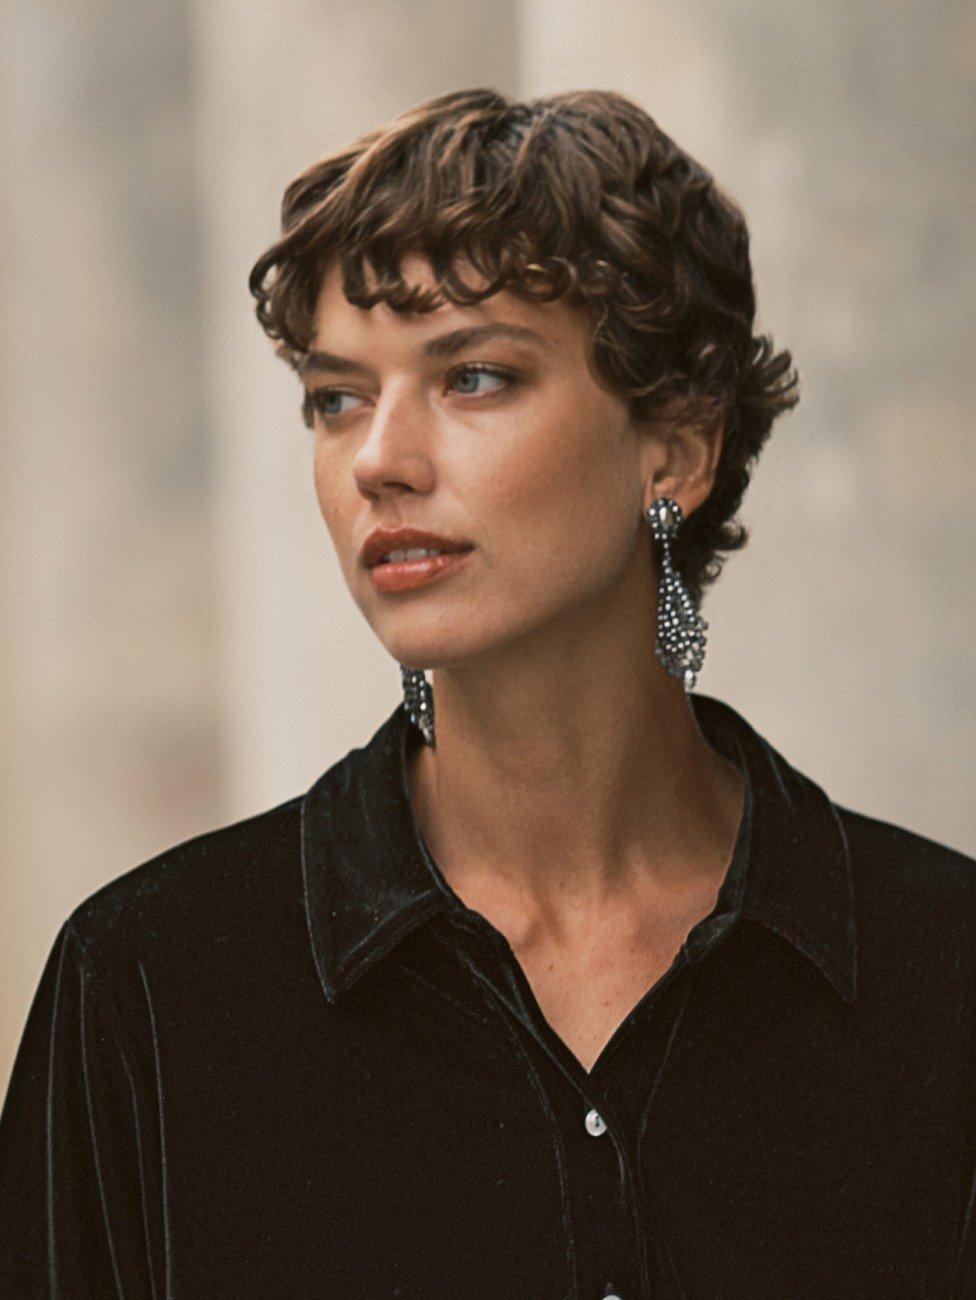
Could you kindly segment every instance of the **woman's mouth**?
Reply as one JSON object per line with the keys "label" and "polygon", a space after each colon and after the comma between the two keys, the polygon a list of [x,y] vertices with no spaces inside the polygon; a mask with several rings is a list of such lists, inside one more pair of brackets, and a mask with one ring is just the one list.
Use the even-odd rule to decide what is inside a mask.
{"label": "woman's mouth", "polygon": [[444,578],[463,566],[473,547],[461,551],[439,552],[425,548],[411,548],[391,551],[369,570],[374,587],[385,594],[413,589]]}

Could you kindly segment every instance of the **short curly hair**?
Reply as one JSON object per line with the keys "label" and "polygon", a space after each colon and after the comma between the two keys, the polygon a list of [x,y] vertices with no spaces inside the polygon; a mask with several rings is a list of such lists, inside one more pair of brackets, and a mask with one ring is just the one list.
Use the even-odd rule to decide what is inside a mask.
{"label": "short curly hair", "polygon": [[[327,269],[337,258],[347,300],[366,309],[383,300],[395,311],[429,312],[446,300],[472,306],[503,288],[537,302],[561,298],[584,308],[591,324],[586,363],[600,385],[628,401],[635,419],[721,418],[724,432],[715,481],[707,499],[689,515],[671,547],[673,560],[696,604],[721,571],[724,553],[744,547],[750,532],[734,517],[775,417],[798,402],[798,379],[789,351],[774,351],[770,336],[752,334],[756,307],[745,217],[704,168],[673,142],[638,104],[615,92],[583,89],[515,103],[492,89],[469,89],[429,99],[308,167],[287,185],[281,204],[281,237],[258,258],[248,277],[259,323],[296,370],[312,342],[315,304]],[[436,280],[436,292],[404,284],[400,258],[409,251],[425,254]],[[481,289],[472,289],[458,276],[457,259],[464,258],[487,281]],[[375,276],[371,291],[363,274],[366,261]]]}

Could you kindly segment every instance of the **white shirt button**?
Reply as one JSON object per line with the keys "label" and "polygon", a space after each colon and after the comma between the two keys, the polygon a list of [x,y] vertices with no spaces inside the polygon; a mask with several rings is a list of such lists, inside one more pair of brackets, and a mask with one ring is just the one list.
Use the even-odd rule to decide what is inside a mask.
{"label": "white shirt button", "polygon": [[[607,1126],[600,1114],[594,1108],[587,1112],[585,1119],[585,1125],[588,1133],[592,1136],[599,1136],[605,1133]],[[606,1300],[613,1300],[609,1296]]]}

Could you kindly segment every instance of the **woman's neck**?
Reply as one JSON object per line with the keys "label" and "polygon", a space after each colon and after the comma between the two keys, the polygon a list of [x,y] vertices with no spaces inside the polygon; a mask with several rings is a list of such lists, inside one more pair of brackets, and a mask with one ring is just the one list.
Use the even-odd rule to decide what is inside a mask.
{"label": "woman's neck", "polygon": [[572,917],[613,905],[629,895],[677,900],[725,872],[742,813],[743,779],[735,766],[711,748],[700,731],[681,684],[652,663],[611,688],[597,675],[599,690],[573,689],[566,681],[548,679],[541,693],[524,690],[502,711],[497,693],[466,692],[464,679],[450,673],[434,673],[437,748],[419,747],[409,774],[414,811],[427,846],[449,884],[464,901],[492,899],[497,910],[539,919],[556,930]]}

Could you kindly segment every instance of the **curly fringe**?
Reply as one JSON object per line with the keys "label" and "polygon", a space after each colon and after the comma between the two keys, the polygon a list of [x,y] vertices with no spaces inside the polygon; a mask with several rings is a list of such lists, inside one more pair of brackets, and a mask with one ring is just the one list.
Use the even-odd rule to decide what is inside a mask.
{"label": "curly fringe", "polygon": [[[297,368],[312,342],[316,299],[325,273],[338,261],[347,300],[364,309],[383,301],[396,312],[429,312],[446,301],[469,307],[503,289],[541,303],[561,298],[584,309],[592,323],[586,358],[594,380],[631,403],[634,416],[653,420],[722,419],[725,432],[715,482],[706,501],[688,517],[673,546],[673,560],[697,605],[721,571],[725,555],[745,546],[749,531],[734,517],[775,418],[799,401],[798,377],[789,351],[775,351],[769,335],[753,335],[756,307],[745,219],[707,171],[676,145],[638,105],[614,91],[573,91],[515,104],[491,89],[471,89],[431,98],[311,165],[287,185],[281,207],[281,236],[255,263],[248,278],[259,322],[285,361]],[[417,252],[429,260],[437,289],[405,284],[400,268],[403,255]],[[465,284],[457,268],[465,260],[486,282],[480,290]]]}

